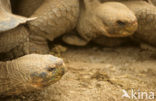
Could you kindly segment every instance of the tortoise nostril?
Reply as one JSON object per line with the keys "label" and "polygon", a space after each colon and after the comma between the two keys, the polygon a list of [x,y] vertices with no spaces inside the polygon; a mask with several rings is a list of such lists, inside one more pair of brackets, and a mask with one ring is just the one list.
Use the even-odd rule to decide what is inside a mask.
{"label": "tortoise nostril", "polygon": [[119,20],[115,22],[118,23],[116,24],[123,26],[127,25],[126,24],[126,22]]}
{"label": "tortoise nostril", "polygon": [[51,72],[56,70],[56,68],[48,68],[48,72]]}

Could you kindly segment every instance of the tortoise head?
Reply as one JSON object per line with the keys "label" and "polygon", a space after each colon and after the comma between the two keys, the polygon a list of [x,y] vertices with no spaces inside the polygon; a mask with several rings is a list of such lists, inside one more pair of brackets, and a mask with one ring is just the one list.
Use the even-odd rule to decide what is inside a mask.
{"label": "tortoise head", "polygon": [[82,37],[86,38],[91,37],[91,38],[103,35],[109,37],[126,37],[131,35],[136,31],[138,26],[137,21],[137,19],[134,13],[127,7],[123,4],[118,2],[106,2],[102,3],[97,0],[86,0],[86,2],[84,2],[84,6],[82,10],[81,8],[81,14],[77,28]]}
{"label": "tortoise head", "polygon": [[1,72],[2,72],[0,80],[0,95],[7,96],[14,95],[18,95],[22,93],[25,93],[34,91],[41,90],[55,83],[61,79],[65,73],[65,68],[64,63],[62,59],[51,55],[30,54],[29,54],[13,60],[11,61],[4,62],[4,64],[0,64],[1,68]]}

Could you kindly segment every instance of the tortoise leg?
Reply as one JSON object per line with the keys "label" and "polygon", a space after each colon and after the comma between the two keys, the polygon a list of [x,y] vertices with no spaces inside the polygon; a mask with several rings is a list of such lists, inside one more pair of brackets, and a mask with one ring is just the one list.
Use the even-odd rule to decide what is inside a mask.
{"label": "tortoise leg", "polygon": [[41,35],[36,33],[34,35],[34,32],[30,32],[29,40],[30,41],[26,42],[28,51],[29,51],[29,54],[32,53],[44,54],[48,54],[49,52],[49,48],[47,40],[44,36]]}
{"label": "tortoise leg", "polygon": [[156,39],[155,41],[156,37],[156,8],[155,6],[148,3],[144,1],[126,1],[128,2],[123,2],[126,6],[130,8],[135,14],[138,20],[138,29],[136,33],[135,35],[134,33],[134,38],[138,40],[140,40],[144,42],[148,43],[154,46],[156,46]]}
{"label": "tortoise leg", "polygon": [[36,34],[35,37],[33,33],[32,35],[25,26],[21,25],[18,27],[13,29],[6,32],[1,33],[0,36],[0,60],[8,60],[16,58],[24,55],[33,53],[44,54],[48,54],[49,52],[49,48],[47,42],[47,40],[43,37],[39,35]]}
{"label": "tortoise leg", "polygon": [[25,28],[23,27],[25,26],[20,26],[18,27],[17,27],[11,30],[4,32],[0,33],[0,53],[4,52],[8,52],[12,49],[13,49],[22,43],[26,42],[29,36],[29,34]]}
{"label": "tortoise leg", "polygon": [[31,31],[33,32],[34,36],[37,34],[43,36],[48,40],[52,41],[56,38],[62,35],[66,32],[72,30],[76,25],[77,19],[78,21],[79,13],[79,1],[77,0],[44,0],[43,4],[33,13],[31,17],[36,17],[38,18],[34,20],[29,23],[28,25]]}
{"label": "tortoise leg", "polygon": [[63,36],[63,41],[68,44],[71,45],[82,46],[86,46],[84,45],[88,44],[88,41],[79,36],[77,32],[75,31],[73,31],[69,34],[67,34]]}

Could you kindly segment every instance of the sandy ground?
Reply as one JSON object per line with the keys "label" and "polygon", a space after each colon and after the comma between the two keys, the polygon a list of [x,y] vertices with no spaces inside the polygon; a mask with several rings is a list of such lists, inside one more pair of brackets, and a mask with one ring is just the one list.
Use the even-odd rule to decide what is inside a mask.
{"label": "sandy ground", "polygon": [[[156,59],[153,52],[148,50],[138,48],[133,46],[116,48],[101,48],[93,46],[88,47],[80,48],[68,48],[68,50],[61,55],[64,59],[68,71],[62,79],[57,83],[53,85],[41,92],[30,93],[16,97],[10,97],[3,99],[1,97],[0,101],[133,101],[132,99],[122,98],[123,93],[122,90],[127,90],[130,96],[132,89],[136,91],[140,90],[140,92],[155,92],[156,95]],[[137,101],[156,101],[156,96],[155,96],[155,100],[149,100],[144,98],[144,100],[134,100]],[[137,93],[137,97],[140,95]]]}

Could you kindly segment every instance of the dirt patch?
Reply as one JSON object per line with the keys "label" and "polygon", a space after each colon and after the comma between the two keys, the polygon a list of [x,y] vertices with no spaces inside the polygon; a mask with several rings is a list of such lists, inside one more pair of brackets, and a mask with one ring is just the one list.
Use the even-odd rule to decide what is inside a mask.
{"label": "dirt patch", "polygon": [[[66,62],[67,72],[61,81],[49,87],[42,92],[38,92],[22,95],[18,97],[12,97],[1,100],[4,101],[133,101],[129,99],[121,97],[123,93],[122,90],[125,89],[130,93],[131,89],[150,92],[156,92],[156,61],[153,57],[154,52],[146,50],[141,49],[136,47],[131,47],[109,48],[87,47],[83,48],[68,48],[68,50],[62,54],[62,56]],[[137,101],[141,101],[139,100],[134,100]],[[143,101],[147,101],[145,100],[140,100]]]}

